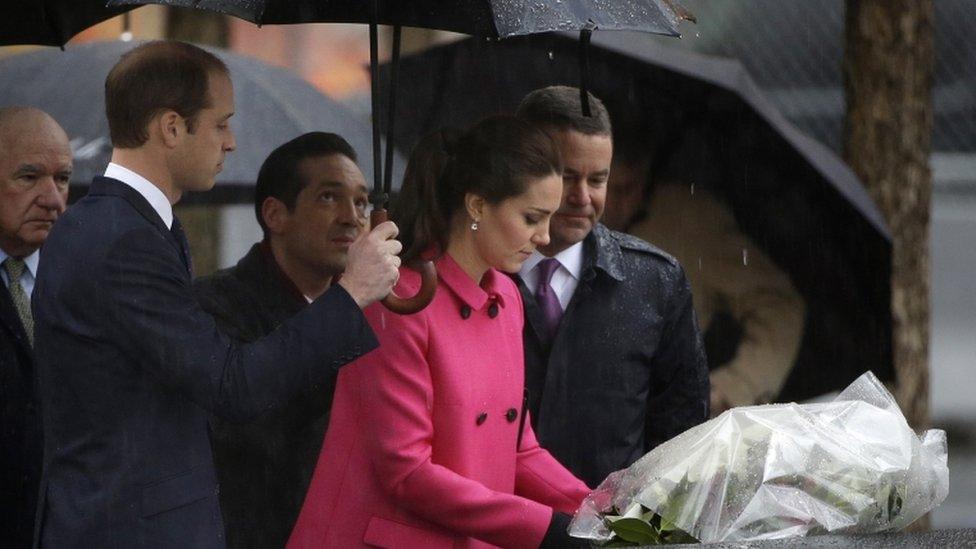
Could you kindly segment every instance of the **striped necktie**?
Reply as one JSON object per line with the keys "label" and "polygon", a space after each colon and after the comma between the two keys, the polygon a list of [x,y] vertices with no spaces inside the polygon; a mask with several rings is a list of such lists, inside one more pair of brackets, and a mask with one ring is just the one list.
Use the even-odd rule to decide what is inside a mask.
{"label": "striped necktie", "polygon": [[30,301],[21,283],[21,278],[26,268],[26,263],[22,260],[9,257],[4,261],[3,266],[8,276],[9,282],[8,288],[12,298],[14,306],[20,318],[22,325],[30,343],[33,347],[34,337],[34,325],[30,305]]}
{"label": "striped necktie", "polygon": [[535,298],[543,314],[547,330],[546,338],[549,342],[556,333],[563,311],[557,296],[550,284],[553,275],[560,265],[559,261],[554,258],[546,258],[539,262],[538,266],[539,272],[539,278]]}

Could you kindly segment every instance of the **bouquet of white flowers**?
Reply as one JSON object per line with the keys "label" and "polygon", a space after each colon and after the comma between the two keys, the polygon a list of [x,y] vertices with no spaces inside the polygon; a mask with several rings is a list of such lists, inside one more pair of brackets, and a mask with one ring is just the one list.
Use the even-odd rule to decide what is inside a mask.
{"label": "bouquet of white flowers", "polygon": [[927,430],[921,438],[912,431],[891,395],[870,371],[859,378],[831,402],[799,405],[789,404],[734,408],[713,419],[687,431],[651,451],[627,469],[613,473],[585,500],[571,523],[570,535],[610,546],[768,539],[829,533],[871,533],[900,530],[941,503],[948,493],[947,449],[943,430]]}

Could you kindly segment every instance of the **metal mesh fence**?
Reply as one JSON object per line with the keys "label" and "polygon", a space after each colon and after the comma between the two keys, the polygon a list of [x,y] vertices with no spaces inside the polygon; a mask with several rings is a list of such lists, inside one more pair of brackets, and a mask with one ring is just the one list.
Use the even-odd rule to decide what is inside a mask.
{"label": "metal mesh fence", "polygon": [[[777,106],[797,127],[836,150],[840,150],[844,105],[841,65],[843,53],[844,0],[682,0],[682,4],[698,17],[699,24],[685,24],[683,39],[677,40],[655,37],[668,45],[738,59]],[[976,152],[976,3],[969,0],[937,0],[935,4],[936,66],[933,94],[935,111],[934,152]]]}

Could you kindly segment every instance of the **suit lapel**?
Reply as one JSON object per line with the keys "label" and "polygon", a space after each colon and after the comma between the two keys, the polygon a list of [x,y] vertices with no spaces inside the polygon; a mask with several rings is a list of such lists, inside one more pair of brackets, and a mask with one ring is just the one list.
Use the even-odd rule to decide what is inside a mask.
{"label": "suit lapel", "polygon": [[7,286],[0,282],[0,324],[3,330],[7,331],[24,353],[31,355],[32,351],[28,341],[26,333],[16,309],[13,304],[12,297]]}

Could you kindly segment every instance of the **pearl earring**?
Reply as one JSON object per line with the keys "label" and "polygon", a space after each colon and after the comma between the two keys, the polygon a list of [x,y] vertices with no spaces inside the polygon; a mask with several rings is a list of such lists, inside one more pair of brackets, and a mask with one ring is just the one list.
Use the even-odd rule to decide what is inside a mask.
{"label": "pearl earring", "polygon": [[477,231],[479,227],[479,221],[477,220],[475,220],[471,225],[470,227],[472,231]]}

